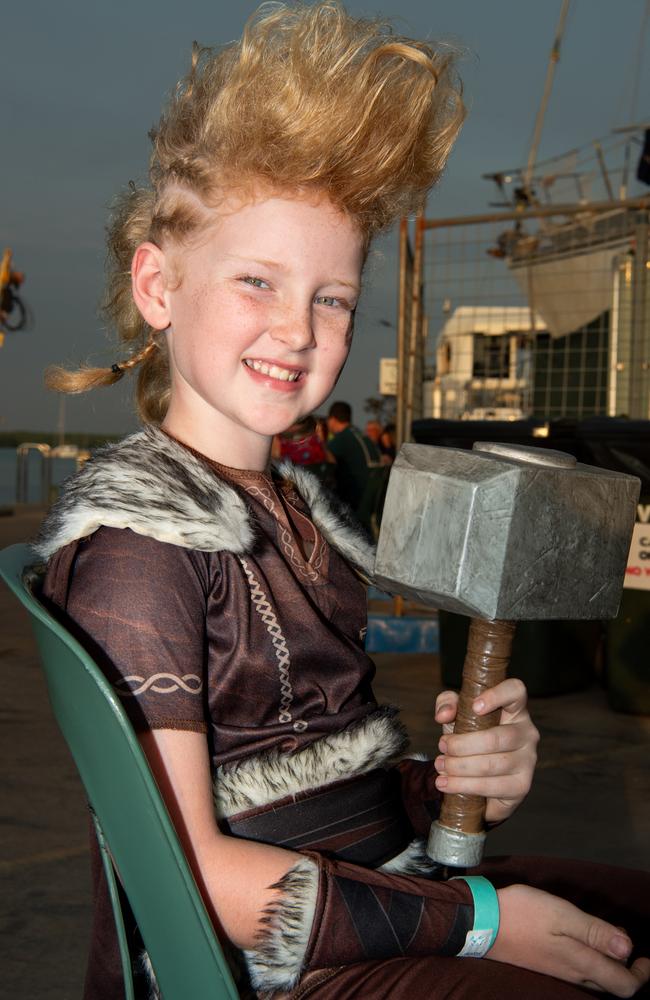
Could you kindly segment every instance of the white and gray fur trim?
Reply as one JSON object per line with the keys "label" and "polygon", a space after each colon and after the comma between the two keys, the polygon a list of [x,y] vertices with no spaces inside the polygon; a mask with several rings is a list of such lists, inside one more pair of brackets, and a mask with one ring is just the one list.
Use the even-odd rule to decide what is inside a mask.
{"label": "white and gray fur trim", "polygon": [[148,995],[147,1000],[162,1000],[162,998],[155,973],[148,952],[143,950],[136,961],[136,972],[139,971],[144,975],[148,989]]}
{"label": "white and gray fur trim", "polygon": [[[80,471],[70,478],[46,518],[34,548],[46,560],[64,545],[89,535],[102,526],[129,529],[160,541],[207,552],[226,551],[243,555],[253,550],[255,535],[254,521],[248,506],[238,491],[214,474],[208,465],[156,427],[149,425],[115,444],[99,449]],[[369,576],[374,566],[374,549],[362,532],[322,487],[317,477],[286,461],[276,468],[280,475],[292,482],[309,507],[315,524],[334,548]]]}
{"label": "white and gray fur trim", "polygon": [[429,878],[439,870],[439,865],[426,854],[426,841],[422,838],[415,838],[401,853],[380,866],[379,870],[389,874],[411,875]]}
{"label": "white and gray fur trim", "polygon": [[[419,876],[421,877],[430,878],[438,871],[440,866],[430,858],[426,851],[426,842],[424,838],[417,837],[398,855],[381,865],[379,870],[387,873]],[[428,762],[429,758],[426,753],[410,751],[403,758]]]}
{"label": "white and gray fur trim", "polygon": [[317,901],[319,881],[319,865],[313,860],[305,856],[293,866],[273,888],[279,894],[265,909],[262,919],[262,929],[259,934],[259,943],[255,949],[243,952],[252,984],[255,989],[262,991],[289,990],[295,985],[301,974],[311,933]]}
{"label": "white and gray fur trim", "polygon": [[99,449],[80,471],[67,481],[60,497],[50,510],[35,546],[40,555],[47,558],[65,544],[91,534],[101,526],[126,528],[161,541],[204,551],[228,550],[237,553],[249,551],[253,543],[253,534],[247,509],[239,493],[212,473],[209,468],[186,449],[155,427],[147,427],[116,444]]}
{"label": "white and gray fur trim", "polygon": [[317,477],[300,466],[296,466],[289,462],[282,462],[276,467],[279,475],[292,482],[309,507],[313,521],[329,543],[339,551],[342,556],[357,565],[369,578],[374,571],[375,549],[353,519],[348,507],[343,506],[325,490]]}
{"label": "white and gray fur trim", "polygon": [[280,799],[348,778],[356,777],[379,767],[390,766],[402,756],[408,743],[408,737],[404,726],[395,716],[395,709],[382,708],[343,730],[320,738],[299,751],[289,754],[276,750],[246,758],[233,765],[219,767],[214,774],[213,793],[216,813],[219,818],[226,818],[250,808],[263,806]]}

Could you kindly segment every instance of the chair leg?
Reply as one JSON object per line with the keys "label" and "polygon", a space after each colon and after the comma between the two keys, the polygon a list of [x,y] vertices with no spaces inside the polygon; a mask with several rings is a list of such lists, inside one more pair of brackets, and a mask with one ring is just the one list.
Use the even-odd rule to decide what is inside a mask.
{"label": "chair leg", "polygon": [[132,963],[126,935],[117,882],[113,862],[99,821],[91,806],[91,813],[99,846],[113,911],[120,953],[125,989],[125,1000],[135,1000]]}

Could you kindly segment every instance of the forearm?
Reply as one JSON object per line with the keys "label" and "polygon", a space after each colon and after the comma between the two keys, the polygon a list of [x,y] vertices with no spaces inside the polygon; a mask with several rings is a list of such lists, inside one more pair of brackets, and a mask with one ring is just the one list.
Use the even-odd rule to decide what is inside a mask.
{"label": "forearm", "polygon": [[278,890],[273,888],[301,858],[300,854],[272,846],[227,836],[216,831],[212,837],[206,837],[204,843],[194,844],[187,855],[198,885],[213,921],[236,946],[246,950],[254,948],[262,926],[261,917],[278,899]]}

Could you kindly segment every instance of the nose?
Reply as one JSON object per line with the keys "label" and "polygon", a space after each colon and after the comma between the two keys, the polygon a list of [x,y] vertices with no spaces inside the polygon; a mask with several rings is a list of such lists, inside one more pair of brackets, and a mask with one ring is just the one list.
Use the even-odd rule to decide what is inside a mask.
{"label": "nose", "polygon": [[315,346],[315,339],[312,318],[311,304],[309,307],[297,307],[278,310],[271,325],[270,332],[272,339],[283,343],[293,351],[297,352],[306,350]]}

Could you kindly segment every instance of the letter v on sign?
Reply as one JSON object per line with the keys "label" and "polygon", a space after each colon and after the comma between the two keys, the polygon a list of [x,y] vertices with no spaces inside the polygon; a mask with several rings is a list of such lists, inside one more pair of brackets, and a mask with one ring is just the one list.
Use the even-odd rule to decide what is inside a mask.
{"label": "letter v on sign", "polygon": [[639,504],[637,507],[637,518],[638,522],[645,524],[650,523],[650,504]]}

